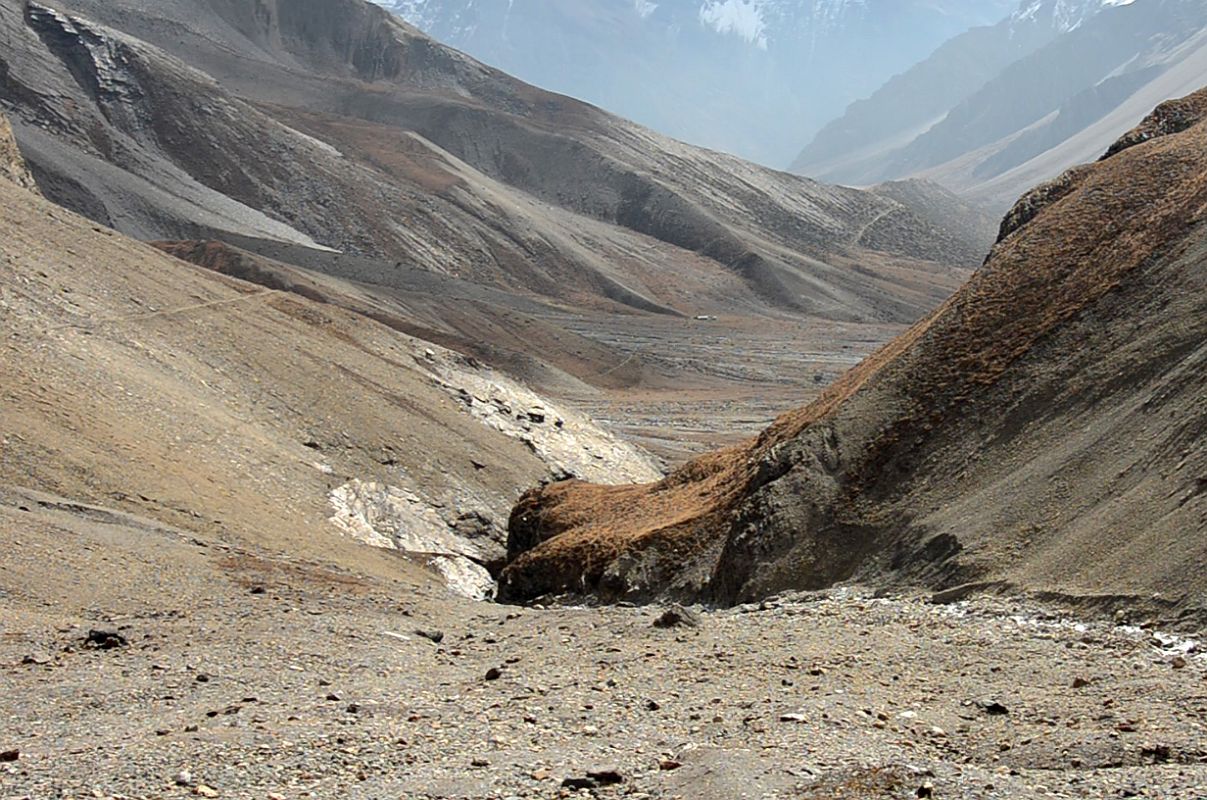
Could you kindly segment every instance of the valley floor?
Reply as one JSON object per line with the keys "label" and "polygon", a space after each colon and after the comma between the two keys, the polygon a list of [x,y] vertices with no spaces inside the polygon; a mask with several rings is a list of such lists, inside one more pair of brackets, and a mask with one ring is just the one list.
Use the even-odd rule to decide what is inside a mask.
{"label": "valley floor", "polygon": [[[127,515],[8,489],[0,500],[0,667],[0,792],[1,798],[169,797],[540,798],[574,795],[641,798],[1103,798],[1138,796],[1187,799],[1207,797],[1207,656],[1194,642],[1112,622],[1075,622],[1048,608],[999,597],[938,606],[916,597],[873,599],[851,588],[700,615],[697,625],[654,628],[660,608],[524,609],[454,599],[398,555],[332,544],[332,563],[291,560]],[[84,646],[90,629],[118,632],[129,644],[104,650]],[[591,789],[560,789],[567,778],[616,784]]]}
{"label": "valley floor", "polygon": [[559,328],[575,332],[643,365],[648,378],[635,388],[552,393],[588,414],[592,418],[671,463],[757,435],[776,417],[812,400],[824,387],[904,329],[903,325],[829,322],[797,317],[724,317],[702,321],[654,315],[636,315],[626,318],[601,315],[549,316],[547,321]]}

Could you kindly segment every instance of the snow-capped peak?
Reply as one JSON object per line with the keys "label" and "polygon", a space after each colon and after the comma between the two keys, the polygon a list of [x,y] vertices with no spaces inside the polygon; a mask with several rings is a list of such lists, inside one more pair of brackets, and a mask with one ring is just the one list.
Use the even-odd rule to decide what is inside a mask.
{"label": "snow-capped peak", "polygon": [[1044,11],[1050,11],[1053,28],[1061,32],[1067,32],[1077,29],[1091,17],[1106,8],[1131,5],[1136,0],[1034,0],[1021,8],[1014,16],[1015,21],[1036,21]]}

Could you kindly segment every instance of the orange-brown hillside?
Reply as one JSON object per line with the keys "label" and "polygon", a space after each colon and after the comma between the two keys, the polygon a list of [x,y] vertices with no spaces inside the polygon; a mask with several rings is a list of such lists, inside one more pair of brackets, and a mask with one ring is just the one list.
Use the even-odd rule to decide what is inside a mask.
{"label": "orange-brown hillside", "polygon": [[1204,606],[1207,524],[1203,501],[1207,480],[1207,234],[1207,95],[1207,90],[1161,107],[1097,164],[1078,168],[1022,198],[1003,224],[1001,238],[983,268],[949,302],[838,381],[819,401],[781,418],[755,441],[690,463],[659,484],[611,489],[571,482],[529,492],[512,513],[510,565],[502,577],[502,595],[518,601],[553,592],[593,590],[608,598],[675,595],[729,602],[850,579],[907,580],[936,585],[988,579],[1070,594],[1163,594],[1183,606]]}

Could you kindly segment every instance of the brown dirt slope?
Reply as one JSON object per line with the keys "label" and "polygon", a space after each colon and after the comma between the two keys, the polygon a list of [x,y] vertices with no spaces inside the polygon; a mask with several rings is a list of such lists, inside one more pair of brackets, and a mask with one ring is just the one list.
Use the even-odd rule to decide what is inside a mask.
{"label": "brown dirt slope", "polygon": [[[379,575],[423,573],[395,553],[384,555],[351,540],[333,521],[332,492],[362,485],[394,488],[416,518],[473,539],[486,560],[502,554],[503,524],[520,486],[574,470],[543,444],[574,437],[566,451],[594,446],[598,464],[608,455],[577,416],[527,394],[472,361],[343,308],[218,274],[174,258],[88,221],[0,178],[0,486],[33,490],[155,519],[212,538],[290,553],[293,558],[368,565]],[[496,390],[518,407],[510,417],[481,418]],[[538,403],[550,422],[541,426],[516,418]],[[364,518],[376,525],[376,511],[368,507]],[[554,417],[565,419],[564,428],[554,429]]]}
{"label": "brown dirt slope", "polygon": [[1205,90],[1178,104],[1183,122],[1171,128],[1146,122],[1147,138],[1024,198],[984,267],[945,305],[839,380],[818,402],[783,417],[753,442],[691,463],[658,484],[609,489],[568,482],[530,493],[512,513],[510,565],[503,576],[503,595],[524,600],[549,592],[593,590],[608,598],[679,594],[724,603],[854,579],[946,586],[976,581],[1000,581],[1031,589],[1073,595],[1160,596],[1182,609],[1207,608],[1207,451],[1207,229],[1207,94]]}
{"label": "brown dirt slope", "polygon": [[[554,310],[533,299],[418,269],[407,270],[319,250],[305,252],[315,267],[297,266],[215,240],[155,242],[151,244],[174,256],[236,278],[356,312],[393,329],[483,361],[518,378],[540,391],[565,391],[585,385],[617,389],[636,385],[643,379],[643,363],[605,345],[547,323],[540,316]],[[393,275],[388,288],[368,280],[384,267]],[[282,257],[302,260],[297,250],[288,250]]]}

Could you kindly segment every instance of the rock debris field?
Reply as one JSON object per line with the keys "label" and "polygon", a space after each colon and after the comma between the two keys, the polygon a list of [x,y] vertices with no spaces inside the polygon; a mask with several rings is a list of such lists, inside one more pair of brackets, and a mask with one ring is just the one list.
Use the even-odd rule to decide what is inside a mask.
{"label": "rock debris field", "polygon": [[[992,597],[941,605],[926,597],[873,598],[852,587],[719,611],[657,607],[510,607],[455,598],[413,569],[404,582],[360,571],[283,560],[223,543],[142,530],[136,543],[119,526],[87,520],[71,523],[32,510],[26,527],[0,526],[21,550],[0,575],[3,628],[0,647],[0,798],[552,798],[1028,798],[1207,797],[1207,655],[1195,640],[1122,619],[1081,622],[1029,601]],[[67,528],[83,539],[66,564],[48,567],[46,555]],[[81,583],[57,586],[42,579],[66,565]]]}

